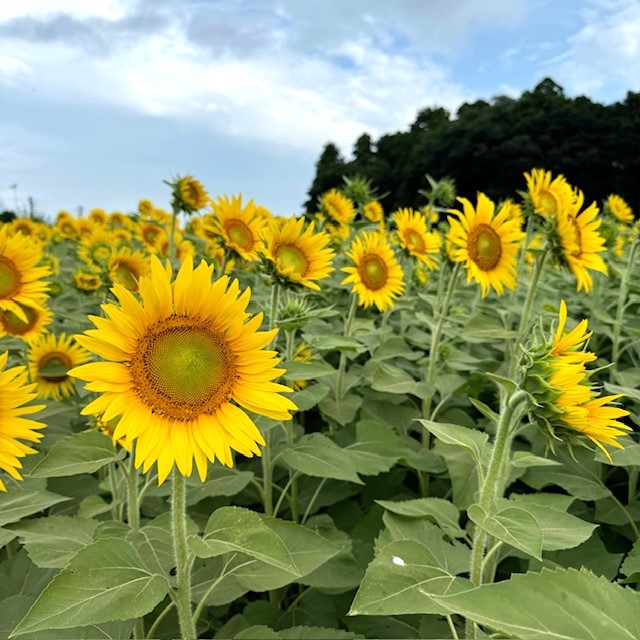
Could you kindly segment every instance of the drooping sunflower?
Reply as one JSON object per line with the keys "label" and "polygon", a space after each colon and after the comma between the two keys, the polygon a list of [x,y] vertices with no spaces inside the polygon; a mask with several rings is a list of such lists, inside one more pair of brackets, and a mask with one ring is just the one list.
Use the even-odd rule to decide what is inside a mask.
{"label": "drooping sunflower", "polygon": [[504,207],[495,215],[495,204],[483,193],[478,193],[476,209],[467,198],[457,198],[463,206],[463,212],[453,211],[458,217],[449,217],[450,229],[446,237],[452,244],[451,259],[455,262],[463,262],[467,272],[467,283],[474,279],[481,287],[484,298],[492,287],[498,294],[503,293],[505,287],[513,291],[516,285],[516,256],[525,235],[521,230],[522,220],[519,216],[511,217],[512,210]]}
{"label": "drooping sunflower", "polygon": [[141,252],[137,251],[133,251],[128,247],[124,247],[113,253],[108,264],[108,271],[111,282],[119,284],[132,291],[138,291],[138,283],[141,277],[148,274],[149,270],[149,259]]}
{"label": "drooping sunflower", "polygon": [[252,199],[243,208],[242,203],[242,195],[234,196],[230,199],[226,196],[218,197],[212,204],[214,216],[212,223],[212,230],[225,246],[247,261],[258,260],[262,242],[261,234],[265,224],[264,219],[256,214],[256,205]]}
{"label": "drooping sunflower", "polygon": [[410,208],[402,208],[395,212],[392,217],[397,229],[397,236],[399,244],[405,251],[431,269],[436,269],[438,266],[437,257],[440,251],[441,239],[437,231],[429,232],[427,226],[427,219],[423,214]]}
{"label": "drooping sunflower", "polygon": [[27,318],[26,322],[10,310],[0,310],[0,338],[6,335],[10,335],[21,339],[30,344],[31,344],[39,339],[53,319],[53,314],[45,305],[38,307],[22,307],[23,315]]}
{"label": "drooping sunflower", "polygon": [[403,271],[390,245],[384,236],[376,232],[362,232],[355,237],[347,254],[354,266],[345,267],[341,270],[350,275],[342,281],[342,284],[352,284],[354,293],[358,296],[359,304],[367,308],[374,304],[381,312],[392,308],[395,300],[404,290],[404,276]]}
{"label": "drooping sunflower", "polygon": [[106,360],[82,365],[69,374],[90,383],[85,388],[102,394],[82,410],[83,414],[100,415],[105,422],[121,415],[113,437],[131,442],[137,440],[135,464],[145,472],[157,462],[159,484],[164,481],[175,464],[182,475],[191,476],[194,458],[200,478],[205,481],[208,461],[219,460],[228,466],[233,465],[231,449],[247,456],[260,455],[259,445],[264,445],[264,439],[244,409],[278,420],[288,420],[295,405],[281,394],[292,390],[273,381],[281,375],[276,352],[265,349],[277,331],[261,332],[262,312],[251,318],[246,311],[251,291],[240,292],[238,283],[225,276],[212,283],[213,266],[202,261],[195,269],[191,257],[186,258],[173,282],[169,263],[165,268],[154,255],[149,277],[142,277],[139,284],[140,300],[125,288],[116,284],[112,290],[119,303],[102,305],[106,317],[89,317],[97,328],[77,337],[79,343]]}
{"label": "drooping sunflower", "polygon": [[41,307],[47,296],[49,285],[44,279],[51,274],[51,269],[45,265],[38,266],[42,258],[42,252],[40,244],[21,234],[9,236],[6,227],[2,226],[0,230],[0,310],[7,310],[12,312],[24,322],[29,322],[22,308],[27,307]]}
{"label": "drooping sunflower", "polygon": [[530,197],[534,212],[544,217],[550,217],[557,214],[560,210],[566,207],[573,199],[573,191],[571,186],[562,174],[553,178],[551,172],[539,168],[535,168],[529,173],[524,174],[527,184]]}
{"label": "drooping sunflower", "polygon": [[606,201],[605,206],[609,213],[617,220],[624,223],[633,223],[634,217],[632,209],[623,198],[615,194],[610,194]]}
{"label": "drooping sunflower", "polygon": [[304,230],[304,218],[297,219],[292,218],[281,224],[274,220],[270,221],[268,226],[263,235],[265,243],[262,252],[272,266],[274,275],[284,281],[319,290],[316,282],[329,276],[333,269],[332,262],[335,252],[327,246],[330,241],[329,235],[322,232],[315,232],[313,222]]}
{"label": "drooping sunflower", "polygon": [[174,188],[174,193],[180,207],[187,212],[191,213],[200,209],[206,205],[208,200],[208,195],[202,184],[196,179],[189,175],[177,181]]}
{"label": "drooping sunflower", "polygon": [[351,200],[336,189],[331,189],[323,194],[320,200],[321,209],[330,219],[340,224],[348,224],[353,220],[356,214],[356,210]]}
{"label": "drooping sunflower", "polygon": [[67,337],[64,333],[58,336],[51,334],[46,335],[31,346],[29,353],[29,370],[31,380],[35,383],[38,397],[43,399],[50,398],[59,401],[74,394],[75,390],[74,381],[69,375],[69,370],[89,361],[91,357],[89,353],[75,342],[73,337]]}
{"label": "drooping sunflower", "polygon": [[384,217],[384,211],[382,206],[378,200],[373,200],[363,205],[362,210],[363,216],[368,220],[376,223],[382,221]]}
{"label": "drooping sunflower", "polygon": [[552,449],[554,440],[583,444],[579,437],[585,437],[596,445],[610,460],[610,455],[604,445],[623,448],[617,438],[626,435],[632,429],[618,419],[628,415],[628,411],[610,404],[621,398],[620,394],[600,397],[588,380],[590,373],[584,365],[596,359],[596,355],[586,350],[587,342],[590,336],[587,320],[582,320],[572,331],[565,331],[567,308],[563,299],[560,304],[558,328],[550,337],[541,336],[537,344],[525,352],[528,359],[525,369],[524,386],[536,402],[530,409],[531,419],[550,437],[549,444]]}
{"label": "drooping sunflower", "polygon": [[[44,405],[28,405],[37,396],[34,392],[35,384],[29,384],[27,380],[27,374],[23,366],[13,367],[5,370],[8,358],[8,352],[0,354],[0,468],[16,480],[23,479],[18,470],[23,466],[19,459],[29,454],[38,452],[23,442],[38,443],[44,435],[38,430],[45,428],[45,424],[23,416],[35,413],[43,409]],[[0,478],[0,491],[7,491],[4,482]]]}
{"label": "drooping sunflower", "polygon": [[559,211],[555,218],[554,253],[557,261],[570,269],[577,279],[577,291],[584,289],[587,293],[591,290],[592,284],[591,270],[608,273],[607,265],[599,254],[606,251],[605,240],[598,232],[601,222],[598,208],[594,202],[580,213],[585,198],[581,191],[577,191],[572,205]]}

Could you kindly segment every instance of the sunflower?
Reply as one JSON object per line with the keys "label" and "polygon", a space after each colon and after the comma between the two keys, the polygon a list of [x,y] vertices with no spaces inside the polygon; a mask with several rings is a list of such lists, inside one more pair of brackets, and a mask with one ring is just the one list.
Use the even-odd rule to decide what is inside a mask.
{"label": "sunflower", "polygon": [[256,215],[256,205],[252,199],[246,205],[242,207],[242,195],[234,196],[229,200],[227,196],[220,197],[212,203],[214,218],[212,222],[212,231],[220,239],[224,245],[248,261],[258,260],[261,243],[260,237],[265,225],[263,218]]}
{"label": "sunflower", "polygon": [[315,233],[313,222],[304,230],[304,218],[297,219],[292,218],[280,225],[276,220],[270,222],[268,228],[263,235],[265,245],[261,251],[273,267],[274,272],[277,277],[286,282],[304,286],[312,289],[319,290],[316,281],[326,278],[333,271],[332,260],[335,255],[334,251],[326,246],[330,241],[329,235],[322,232]]}
{"label": "sunflower", "polygon": [[131,217],[119,211],[114,211],[109,215],[108,224],[109,228],[113,230],[122,229],[128,229],[132,227],[133,221]]}
{"label": "sunflower", "polygon": [[29,369],[31,380],[36,384],[37,396],[44,399],[49,398],[59,401],[75,393],[74,381],[69,375],[69,370],[90,361],[90,354],[83,348],[74,342],[73,337],[67,337],[64,333],[57,337],[53,334],[45,335],[37,342],[31,346],[29,353]]}
{"label": "sunflower", "polygon": [[51,269],[47,266],[37,266],[42,258],[42,252],[40,244],[21,234],[8,236],[6,225],[0,228],[0,310],[12,311],[15,315],[26,323],[28,319],[23,311],[23,307],[41,307],[46,298],[50,283],[42,280],[51,274]]}
{"label": "sunflower", "polygon": [[79,234],[78,227],[75,220],[65,211],[60,211],[58,214],[58,218],[54,228],[63,238],[74,240],[78,237]]}
{"label": "sunflower", "polygon": [[339,224],[347,224],[352,221],[356,214],[356,210],[351,200],[336,189],[331,189],[322,195],[320,202],[321,208],[328,217]]}
{"label": "sunflower", "polygon": [[552,179],[552,173],[539,168],[535,168],[529,173],[524,174],[527,184],[530,197],[534,212],[545,217],[550,217],[558,213],[559,210],[567,206],[573,199],[573,190],[563,175],[559,174],[556,178]]}
{"label": "sunflower", "polygon": [[436,269],[438,265],[437,258],[440,251],[441,239],[437,232],[429,232],[427,228],[427,219],[423,214],[410,208],[403,208],[395,212],[392,217],[397,229],[397,236],[399,244],[409,255],[414,257],[430,269]]}
{"label": "sunflower", "polygon": [[374,232],[364,232],[356,236],[347,255],[355,265],[350,267],[345,267],[341,270],[350,275],[343,280],[341,284],[352,284],[354,293],[358,295],[359,304],[367,308],[374,304],[381,312],[392,308],[395,298],[403,293],[404,287],[404,275],[392,248],[382,234]]}
{"label": "sunflower", "polygon": [[138,202],[138,212],[140,213],[142,220],[150,218],[153,211],[154,211],[155,207],[152,201],[148,199],[140,199]]}
{"label": "sunflower", "polygon": [[106,225],[108,219],[108,215],[105,210],[99,208],[95,208],[90,210],[88,216],[90,220],[99,225]]}
{"label": "sunflower", "polygon": [[623,198],[615,194],[610,194],[607,199],[605,205],[606,210],[617,220],[624,223],[632,223],[634,220],[634,216],[631,208]]}
{"label": "sunflower", "polygon": [[[8,352],[0,354],[0,469],[6,472],[16,480],[21,480],[23,476],[17,471],[23,466],[18,459],[38,452],[21,441],[23,440],[33,443],[39,442],[44,435],[37,430],[44,428],[46,424],[22,417],[44,409],[44,405],[27,405],[37,396],[34,392],[35,384],[28,384],[26,371],[24,366],[15,367],[5,370],[8,358]],[[7,491],[4,483],[0,478],[0,491]]]}
{"label": "sunflower", "polygon": [[148,274],[149,270],[149,259],[141,252],[137,251],[133,251],[128,247],[124,247],[112,254],[108,264],[108,271],[111,282],[119,284],[132,291],[138,291],[138,283],[141,277]]}
{"label": "sunflower", "polygon": [[74,283],[77,288],[82,291],[95,291],[101,288],[104,284],[99,273],[86,269],[82,269],[74,272]]}
{"label": "sunflower", "polygon": [[35,237],[37,232],[38,228],[36,223],[30,219],[26,218],[16,218],[10,223],[9,227],[11,230],[11,235],[20,234],[31,237]]}
{"label": "sunflower", "polygon": [[177,181],[174,188],[174,193],[179,206],[186,212],[191,213],[202,208],[207,204],[208,198],[207,192],[199,181],[191,176],[187,176]]}
{"label": "sunflower", "polygon": [[598,215],[599,211],[595,202],[579,214],[584,201],[584,197],[582,191],[576,191],[575,199],[570,207],[560,210],[555,218],[554,249],[556,260],[570,269],[577,279],[577,291],[584,289],[588,293],[592,286],[592,278],[588,270],[595,270],[606,274],[608,270],[604,261],[599,254],[606,250],[605,239],[597,232],[602,222]]}
{"label": "sunflower", "polygon": [[375,223],[382,221],[384,217],[384,211],[382,206],[377,200],[373,200],[363,205],[362,210],[363,216],[368,220]]}
{"label": "sunflower", "polygon": [[463,212],[453,211],[459,218],[448,217],[451,226],[446,238],[455,246],[451,253],[453,262],[464,262],[467,272],[467,283],[474,279],[481,287],[484,298],[492,287],[500,295],[504,290],[504,286],[513,291],[516,284],[516,256],[525,235],[521,230],[522,219],[518,216],[510,218],[511,210],[504,207],[495,215],[495,205],[484,193],[478,193],[476,210],[467,198],[457,198],[463,205]]}
{"label": "sunflower", "polygon": [[585,365],[596,360],[597,355],[585,349],[590,335],[587,320],[582,320],[571,331],[566,331],[567,308],[563,299],[560,303],[558,327],[550,338],[541,337],[537,345],[525,352],[530,360],[525,367],[524,386],[535,402],[530,411],[532,420],[551,436],[550,444],[553,449],[553,439],[561,439],[571,443],[584,436],[602,450],[610,460],[610,455],[603,445],[624,448],[616,439],[632,429],[617,419],[628,415],[628,411],[610,405],[622,396],[618,394],[600,397],[596,394],[592,385],[588,381],[590,374]]}
{"label": "sunflower", "polygon": [[261,434],[243,409],[279,420],[288,420],[296,405],[280,394],[292,390],[274,382],[284,371],[277,368],[276,352],[263,349],[274,339],[277,330],[261,332],[262,312],[251,318],[246,311],[251,291],[240,292],[238,283],[224,276],[212,284],[213,266],[202,261],[195,269],[190,255],[185,260],[172,284],[170,263],[165,268],[155,256],[151,258],[151,274],[140,279],[140,301],[124,287],[116,284],[112,290],[119,303],[102,305],[106,318],[90,317],[96,328],[76,338],[82,345],[106,360],[77,367],[69,374],[89,382],[87,390],[101,392],[100,396],[83,409],[82,414],[100,415],[107,422],[121,415],[113,437],[131,442],[137,440],[135,464],[145,472],[157,462],[159,484],[164,481],[175,464],[182,475],[191,475],[194,459],[202,482],[206,479],[207,461],[218,460],[232,467],[232,448],[246,456],[260,455],[259,445],[265,445]]}
{"label": "sunflower", "polygon": [[30,344],[38,340],[53,319],[53,314],[46,306],[36,307],[30,307],[22,306],[22,312],[28,321],[25,321],[10,310],[0,310],[0,338],[6,335],[10,335],[21,339]]}
{"label": "sunflower", "polygon": [[88,235],[83,236],[79,242],[77,252],[79,258],[86,264],[91,265],[95,264],[103,266],[108,262],[115,248],[116,243],[112,234],[104,228],[100,227],[95,229]]}

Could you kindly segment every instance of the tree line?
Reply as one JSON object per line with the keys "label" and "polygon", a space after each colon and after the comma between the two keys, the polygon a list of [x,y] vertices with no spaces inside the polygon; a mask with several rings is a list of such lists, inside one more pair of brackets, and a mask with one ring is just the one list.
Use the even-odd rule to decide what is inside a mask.
{"label": "tree line", "polygon": [[425,175],[454,178],[460,195],[473,198],[478,190],[497,200],[516,195],[516,191],[526,189],[523,173],[537,167],[564,174],[568,181],[584,191],[586,202],[605,199],[611,192],[622,196],[636,211],[640,202],[640,93],[628,92],[624,101],[605,106],[583,96],[568,98],[561,87],[548,77],[530,91],[526,91],[517,99],[504,96],[463,104],[454,116],[443,107],[428,107],[419,111],[409,130],[383,135],[376,142],[366,133],[358,138],[353,149],[353,159],[346,161],[334,143],[327,143],[316,164],[316,172],[304,206],[308,214],[317,210],[318,197],[328,189],[343,186],[343,177],[361,176],[370,179],[380,194],[386,194],[382,203],[387,212],[400,207],[419,207],[427,202],[418,190],[428,187]]}

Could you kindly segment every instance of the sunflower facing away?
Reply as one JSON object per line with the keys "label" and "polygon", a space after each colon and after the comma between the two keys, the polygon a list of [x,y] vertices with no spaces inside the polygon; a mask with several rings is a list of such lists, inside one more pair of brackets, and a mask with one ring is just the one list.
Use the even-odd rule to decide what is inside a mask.
{"label": "sunflower facing away", "polygon": [[481,287],[484,298],[492,287],[498,294],[503,293],[505,287],[513,291],[516,284],[516,256],[525,235],[521,230],[522,222],[520,216],[513,216],[513,207],[502,207],[496,215],[494,203],[484,193],[478,193],[476,209],[467,198],[457,198],[463,206],[463,212],[453,211],[459,218],[448,217],[451,227],[446,238],[454,245],[449,255],[454,262],[463,262],[467,272],[467,283],[474,279]]}
{"label": "sunflower facing away", "polygon": [[29,354],[29,370],[31,380],[35,383],[38,397],[43,399],[50,398],[59,401],[75,393],[74,381],[68,374],[69,370],[90,361],[90,354],[79,345],[74,343],[74,339],[63,334],[57,337],[53,334],[48,334],[32,345]]}
{"label": "sunflower facing away", "polygon": [[628,415],[628,411],[609,404],[620,398],[620,394],[600,397],[588,381],[590,373],[585,367],[586,363],[596,361],[596,355],[586,350],[587,341],[591,335],[588,331],[587,320],[582,320],[572,331],[565,331],[567,308],[563,299],[560,304],[558,327],[549,338],[542,337],[538,344],[528,352],[529,364],[526,369],[525,386],[537,403],[531,410],[532,419],[550,436],[549,443],[553,449],[553,439],[581,443],[580,436],[585,437],[595,444],[610,460],[610,455],[604,445],[623,448],[617,439],[632,429],[617,419]]}
{"label": "sunflower facing away", "polygon": [[207,204],[208,196],[206,191],[201,183],[196,179],[191,176],[186,176],[178,181],[175,188],[175,193],[178,198],[178,202],[183,209],[190,213],[202,208]]}
{"label": "sunflower facing away", "polygon": [[530,174],[525,172],[525,177],[534,212],[544,217],[550,217],[558,213],[559,210],[567,206],[573,199],[573,190],[563,175],[559,174],[556,178],[552,179],[552,173],[539,168],[534,168]]}
{"label": "sunflower facing away", "polygon": [[[45,405],[27,405],[37,396],[34,392],[35,384],[28,384],[25,368],[21,366],[4,370],[8,359],[8,352],[0,354],[0,469],[6,472],[16,480],[23,479],[18,470],[22,467],[19,458],[38,452],[22,442],[22,440],[33,443],[39,442],[43,436],[39,431],[47,425],[22,416],[34,413],[43,409]],[[6,491],[5,485],[0,478],[0,491]]]}
{"label": "sunflower facing away", "polygon": [[595,202],[579,214],[584,201],[583,193],[578,191],[574,202],[569,208],[561,210],[555,218],[554,251],[556,259],[571,270],[577,281],[577,290],[589,292],[592,287],[592,279],[590,269],[607,274],[607,266],[599,254],[606,250],[604,237],[599,234],[598,230],[601,225],[598,209]]}
{"label": "sunflower facing away", "polygon": [[409,254],[432,270],[438,267],[437,257],[440,251],[441,239],[437,232],[429,232],[427,226],[427,220],[424,215],[409,208],[403,208],[395,212],[392,217],[397,229],[397,235],[400,246]]}
{"label": "sunflower facing away", "polygon": [[191,257],[186,258],[172,283],[170,264],[165,268],[156,257],[152,257],[150,277],[142,277],[139,284],[140,300],[119,284],[111,289],[119,303],[102,305],[106,317],[89,317],[96,327],[77,337],[78,343],[106,360],[77,367],[69,374],[88,382],[86,389],[102,394],[82,410],[83,414],[100,416],[105,422],[120,416],[113,438],[136,442],[135,466],[143,465],[144,473],[157,462],[159,484],[164,481],[175,464],[182,475],[191,476],[194,458],[201,481],[206,479],[208,461],[217,459],[227,466],[233,466],[232,449],[246,456],[260,455],[259,445],[266,443],[245,409],[277,420],[290,419],[294,404],[282,394],[292,390],[274,381],[285,371],[277,368],[277,353],[266,349],[277,330],[261,332],[262,312],[252,317],[246,311],[250,296],[249,288],[240,294],[238,282],[223,276],[212,284],[213,267],[202,261],[195,269]]}
{"label": "sunflower facing away", "polygon": [[304,230],[304,218],[296,219],[292,218],[283,223],[272,220],[263,235],[265,246],[262,251],[265,256],[273,266],[276,275],[285,281],[304,286],[312,289],[319,290],[316,281],[326,278],[333,271],[332,260],[335,255],[334,251],[327,246],[330,241],[329,235],[323,232],[315,233],[313,222]]}
{"label": "sunflower facing away", "polygon": [[610,214],[617,220],[624,223],[633,223],[634,219],[634,216],[631,208],[623,198],[615,194],[610,194],[607,199],[605,205]]}
{"label": "sunflower facing away", "polygon": [[395,298],[402,294],[404,287],[404,275],[392,248],[383,235],[376,232],[361,232],[353,241],[348,256],[355,266],[345,267],[341,270],[348,274],[341,284],[352,284],[354,293],[358,296],[359,304],[367,308],[374,304],[381,312],[393,307]]}

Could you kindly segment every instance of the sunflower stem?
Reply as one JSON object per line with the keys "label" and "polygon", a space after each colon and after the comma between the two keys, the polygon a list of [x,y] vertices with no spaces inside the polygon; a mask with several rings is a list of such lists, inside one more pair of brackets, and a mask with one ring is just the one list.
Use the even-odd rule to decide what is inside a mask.
{"label": "sunflower stem", "polygon": [[138,474],[134,463],[135,457],[135,443],[133,443],[130,453],[130,462],[127,477],[127,515],[128,523],[133,531],[138,531],[140,525],[139,506],[138,483]]}
{"label": "sunflower stem", "polygon": [[[346,351],[343,349],[340,354],[339,366],[338,369],[336,387],[336,398],[339,403],[344,397],[343,385],[344,387],[344,377],[346,366],[346,359],[347,361]],[[348,339],[351,335],[353,322],[355,317],[358,304],[358,300],[356,296],[352,295],[351,305],[344,325],[343,336]]]}
{"label": "sunflower stem", "polygon": [[609,371],[609,381],[613,383],[618,368],[620,337],[624,315],[624,310],[627,298],[629,280],[633,271],[633,267],[639,242],[637,238],[632,245],[626,268],[621,278],[617,306],[615,323],[613,328],[611,361],[613,364]]}
{"label": "sunflower stem", "polygon": [[185,479],[179,471],[174,468],[172,478],[172,528],[177,575],[177,589],[175,593],[175,600],[179,618],[181,633],[181,637],[185,640],[196,640],[197,636],[195,623],[192,618],[191,601],[191,580],[189,554],[187,544],[186,509],[186,490]]}
{"label": "sunflower stem", "polygon": [[174,240],[175,231],[177,218],[181,210],[179,205],[175,200],[172,204],[172,215],[170,228],[170,232],[168,240],[168,258],[172,264],[177,259],[177,255]]}
{"label": "sunflower stem", "polygon": [[[517,390],[506,402],[498,421],[496,434],[486,475],[481,482],[479,504],[486,514],[491,515],[496,499],[500,497],[504,489],[501,479],[502,472],[510,455],[510,438],[513,424],[521,418],[523,412],[522,405],[527,401],[527,394],[521,390]],[[485,530],[476,525],[476,529],[473,542],[470,577],[475,586],[480,586],[482,582],[482,572],[485,547],[488,535]],[[472,620],[467,620],[466,627],[466,637],[476,639],[476,626]]]}

